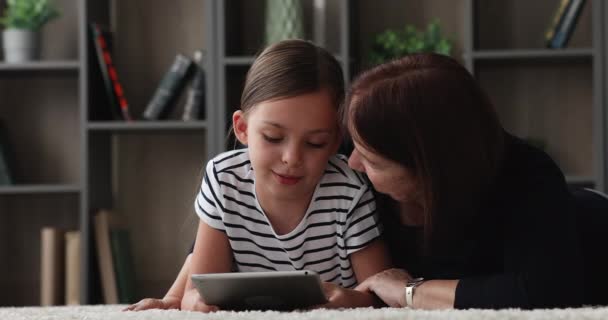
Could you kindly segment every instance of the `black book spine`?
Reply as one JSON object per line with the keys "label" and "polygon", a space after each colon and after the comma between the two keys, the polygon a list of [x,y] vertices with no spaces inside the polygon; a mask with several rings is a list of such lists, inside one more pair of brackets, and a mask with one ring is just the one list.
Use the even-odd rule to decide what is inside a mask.
{"label": "black book spine", "polygon": [[120,119],[130,121],[132,120],[129,111],[129,107],[124,92],[123,88],[119,80],[117,71],[110,53],[111,49],[109,32],[104,32],[100,26],[92,22],[90,26],[93,39],[94,47],[96,54],[100,71],[103,78],[107,96],[114,119]]}
{"label": "black book spine", "polygon": [[159,85],[147,106],[143,114],[143,118],[149,120],[154,120],[166,117],[170,111],[170,107],[178,95],[185,83],[187,79],[193,64],[191,59],[181,54],[178,54],[175,59],[170,68],[163,77]]}
{"label": "black book spine", "polygon": [[206,85],[205,80],[205,72],[202,67],[203,55],[202,51],[196,51],[194,57],[195,63],[193,79],[187,93],[187,99],[184,107],[184,111],[182,116],[182,120],[187,121],[191,121],[204,118],[205,98]]}
{"label": "black book spine", "polygon": [[8,130],[0,118],[0,185],[11,185],[15,183],[13,174],[14,167],[13,150],[9,140]]}

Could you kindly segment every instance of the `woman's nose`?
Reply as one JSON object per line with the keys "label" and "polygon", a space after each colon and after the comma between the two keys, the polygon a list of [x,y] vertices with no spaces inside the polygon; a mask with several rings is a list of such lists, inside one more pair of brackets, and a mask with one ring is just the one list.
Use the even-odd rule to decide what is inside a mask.
{"label": "woman's nose", "polygon": [[359,171],[364,172],[364,168],[361,163],[360,158],[357,151],[355,150],[353,150],[348,160],[348,165],[353,169]]}

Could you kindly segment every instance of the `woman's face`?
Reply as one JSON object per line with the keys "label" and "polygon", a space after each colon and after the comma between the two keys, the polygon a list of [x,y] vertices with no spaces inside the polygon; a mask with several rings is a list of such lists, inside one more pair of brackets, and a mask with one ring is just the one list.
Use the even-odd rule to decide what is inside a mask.
{"label": "woman's face", "polygon": [[367,149],[354,140],[354,149],[349,159],[349,166],[353,169],[365,173],[368,177],[377,191],[386,194],[395,200],[400,202],[407,203],[421,202],[421,197],[422,193],[417,179],[411,170],[395,162]]}

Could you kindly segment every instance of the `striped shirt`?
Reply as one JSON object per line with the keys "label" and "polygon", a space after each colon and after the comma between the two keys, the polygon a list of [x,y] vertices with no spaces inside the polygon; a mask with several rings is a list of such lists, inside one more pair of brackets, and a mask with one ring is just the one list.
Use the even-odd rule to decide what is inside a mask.
{"label": "striped shirt", "polygon": [[340,155],[330,158],[324,173],[313,194],[312,200],[302,220],[295,229],[286,234],[280,235],[275,233],[256,197],[254,173],[250,162],[248,148],[223,153],[208,162],[200,191],[195,202],[195,209],[199,217],[211,227],[223,231],[229,239],[237,271],[270,271],[311,270],[317,272],[323,281],[333,282],[344,287],[354,287],[357,281],[348,255],[367,246],[381,234],[381,226],[376,215],[376,204],[372,190],[362,176],[348,167],[346,158]]}

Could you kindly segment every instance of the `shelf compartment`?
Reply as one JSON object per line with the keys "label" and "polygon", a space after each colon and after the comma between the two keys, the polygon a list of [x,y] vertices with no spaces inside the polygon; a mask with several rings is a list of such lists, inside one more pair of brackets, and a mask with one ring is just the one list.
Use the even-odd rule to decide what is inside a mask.
{"label": "shelf compartment", "polygon": [[[14,165],[11,169],[15,185],[76,185],[80,180],[80,157],[79,152],[81,133],[80,113],[78,95],[78,78],[62,73],[45,73],[25,74],[20,71],[9,77],[0,77],[0,92],[3,102],[3,106],[0,110],[0,117],[3,121],[7,129],[8,153]],[[25,87],[30,94],[24,92]]]}
{"label": "shelf compartment", "polygon": [[0,71],[73,71],[75,72],[79,70],[80,66],[79,61],[75,60],[67,60],[63,61],[59,60],[55,61],[50,60],[48,61],[40,60],[42,61],[36,61],[21,63],[11,64],[13,63],[0,63]]}
{"label": "shelf compartment", "polygon": [[518,136],[542,144],[545,150],[557,163],[565,174],[572,177],[593,177],[595,153],[593,146],[593,105],[592,64],[587,62],[562,64],[557,67],[550,63],[535,64],[527,62],[517,63],[483,65],[476,68],[476,73],[481,85],[488,93],[495,105],[500,119],[506,129]]}
{"label": "shelf compartment", "polygon": [[[225,39],[225,45],[224,50],[226,56],[253,56],[266,46],[265,39],[265,0],[228,0],[224,2],[224,13],[223,21],[224,33],[221,37]],[[321,19],[319,25],[319,34],[324,34],[324,39],[316,39],[323,42],[323,46],[327,48],[330,52],[339,52],[340,48],[340,20],[334,17],[339,17],[340,5],[340,1],[326,1],[325,14],[321,14],[315,17],[314,4],[314,0],[302,0],[303,27],[304,39],[308,39],[315,40],[315,23],[314,19]]]}
{"label": "shelf compartment", "polygon": [[[480,50],[511,48],[515,49],[532,48],[545,48],[545,34],[559,5],[561,0],[541,1],[517,0],[504,1],[500,0],[474,0],[474,22],[476,26],[475,43],[475,48]],[[570,48],[584,48],[592,46],[592,23],[591,14],[594,9],[591,1],[587,1],[583,8],[580,16],[568,44]]]}
{"label": "shelf compartment", "polygon": [[207,129],[207,121],[176,121],[168,120],[166,121],[136,121],[132,122],[116,121],[102,121],[90,122],[87,124],[87,128],[92,131],[168,131],[193,130],[203,130]]}
{"label": "shelf compartment", "polygon": [[61,230],[77,230],[79,226],[79,194],[71,193],[69,194],[44,194],[33,197],[28,194],[21,194],[4,197],[0,196],[0,233],[4,239],[0,245],[0,272],[7,276],[0,278],[0,286],[3,290],[0,294],[0,306],[33,305],[40,305],[40,236],[41,228],[47,226],[57,227]]}
{"label": "shelf compartment", "polygon": [[[95,167],[90,179],[91,208],[112,208],[121,215],[121,221],[129,228],[133,250],[134,267],[141,272],[136,280],[139,296],[157,296],[169,285],[182,264],[186,253],[195,236],[198,218],[193,210],[194,200],[199,189],[206,162],[206,148],[204,135],[197,132],[164,132],[152,135],[145,132],[130,132],[126,134],[109,134],[105,132],[94,132],[89,137],[89,156]],[[159,268],[145,268],[150,265],[155,265]]]}
{"label": "shelf compartment", "polygon": [[48,194],[65,194],[80,193],[80,188],[75,185],[54,185],[48,184],[32,185],[18,185],[8,185],[0,186],[0,195],[13,195],[18,194],[25,195]]}

